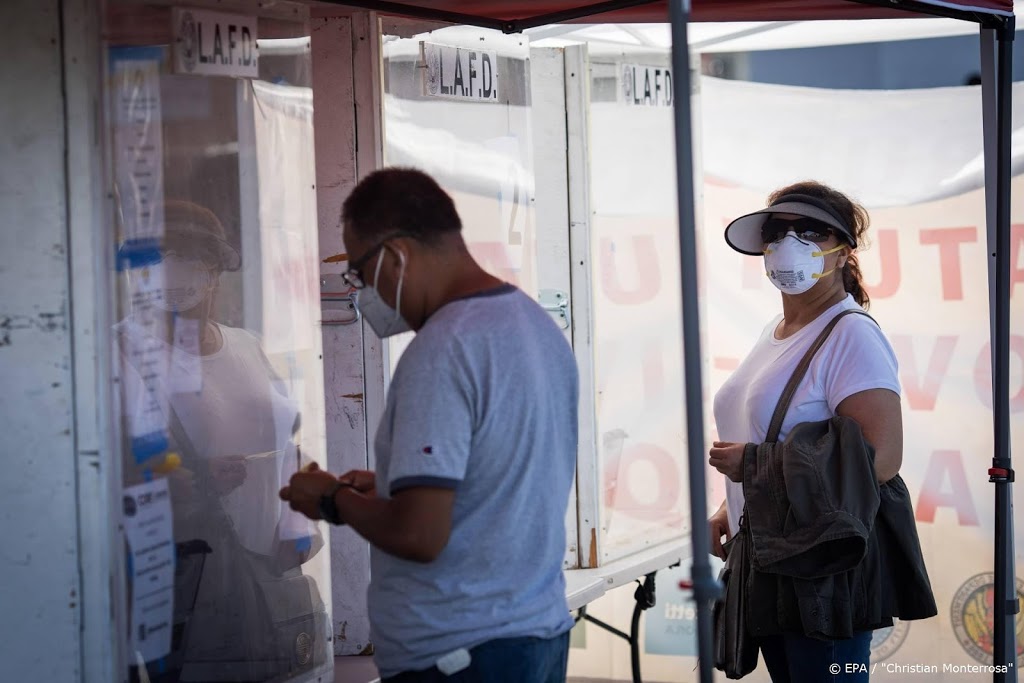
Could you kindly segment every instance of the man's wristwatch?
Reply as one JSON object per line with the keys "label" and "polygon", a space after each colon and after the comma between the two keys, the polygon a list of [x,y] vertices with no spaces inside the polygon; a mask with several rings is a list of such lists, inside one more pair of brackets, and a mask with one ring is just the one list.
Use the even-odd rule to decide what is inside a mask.
{"label": "man's wristwatch", "polygon": [[329,523],[334,525],[338,525],[342,524],[335,500],[336,493],[345,485],[339,481],[331,490],[328,494],[321,496],[319,503],[319,511],[323,519]]}

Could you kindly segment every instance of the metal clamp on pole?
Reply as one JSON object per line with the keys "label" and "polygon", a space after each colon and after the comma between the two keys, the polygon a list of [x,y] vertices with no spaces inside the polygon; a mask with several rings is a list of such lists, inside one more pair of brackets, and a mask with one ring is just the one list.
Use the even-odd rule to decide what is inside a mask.
{"label": "metal clamp on pole", "polygon": [[987,470],[990,478],[989,481],[993,483],[1011,483],[1015,481],[1015,473],[1013,469],[1008,467],[995,467],[995,466]]}

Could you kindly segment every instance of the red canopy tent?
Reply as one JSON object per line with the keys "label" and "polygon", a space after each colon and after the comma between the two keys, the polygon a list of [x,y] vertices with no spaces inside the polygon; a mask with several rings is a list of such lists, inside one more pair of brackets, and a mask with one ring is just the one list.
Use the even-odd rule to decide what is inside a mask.
{"label": "red canopy tent", "polygon": [[[392,13],[487,27],[514,32],[540,25],[565,22],[584,17],[595,17],[601,21],[612,23],[666,22],[670,17],[670,3],[665,0],[607,0],[600,2],[573,0],[441,0],[437,2],[426,0],[402,0],[398,2],[366,0],[331,0],[337,3],[362,7]],[[959,18],[997,26],[1013,15],[1013,0],[800,0],[696,0],[687,4],[688,20],[701,22],[810,20],[815,19],[855,19],[907,17],[908,13]]]}
{"label": "red canopy tent", "polygon": [[[994,664],[1008,664],[1007,673],[995,668],[994,681],[1016,681],[1015,616],[1020,609],[1016,598],[1011,485],[1014,479],[1009,449],[1009,381],[1011,50],[1015,24],[1012,0],[694,0],[606,0],[598,3],[581,0],[408,0],[397,2],[371,0],[325,0],[383,12],[490,28],[512,33],[547,24],[571,22],[589,17],[612,23],[672,21],[673,67],[681,92],[690,92],[687,26],[690,21],[765,21],[896,18],[910,15],[947,17],[977,23],[980,27],[991,321],[994,452],[988,479],[995,484],[994,623]],[[690,99],[676,98],[675,113],[677,179],[686,408],[692,519],[701,520],[706,513],[700,338],[696,291],[696,242],[694,217]],[[698,610],[700,681],[711,682],[711,604],[721,588],[711,575],[707,526],[695,523],[692,533],[692,585]]]}

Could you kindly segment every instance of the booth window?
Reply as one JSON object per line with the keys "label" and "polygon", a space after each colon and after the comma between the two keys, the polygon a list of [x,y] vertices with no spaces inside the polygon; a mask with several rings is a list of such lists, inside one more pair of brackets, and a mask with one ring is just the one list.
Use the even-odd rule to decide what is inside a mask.
{"label": "booth window", "polygon": [[329,569],[318,526],[283,505],[276,494],[292,473],[312,460],[324,464],[324,400],[317,290],[318,260],[309,33],[305,18],[270,8],[260,16],[112,1],[105,16],[107,102],[117,258],[118,318],[114,351],[120,382],[127,612],[123,617],[129,679],[153,681],[290,680],[330,666]]}

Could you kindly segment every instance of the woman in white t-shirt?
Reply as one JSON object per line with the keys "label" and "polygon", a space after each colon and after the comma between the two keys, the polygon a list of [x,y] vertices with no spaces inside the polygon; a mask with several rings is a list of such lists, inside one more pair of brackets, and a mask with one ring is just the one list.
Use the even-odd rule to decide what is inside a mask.
{"label": "woman in white t-shirt", "polygon": [[[764,258],[766,274],[782,294],[782,314],[770,321],[745,359],[718,392],[713,405],[719,439],[710,450],[709,463],[726,476],[726,499],[709,521],[714,553],[724,559],[722,537],[730,538],[737,530],[743,509],[742,458],[746,443],[762,443],[781,393],[807,349],[830,320],[843,310],[868,307],[869,299],[863,287],[856,251],[868,226],[868,212],[841,193],[817,182],[801,182],[773,192],[765,209],[735,219],[725,230],[726,243],[741,253]],[[866,440],[875,447],[875,471],[880,484],[897,475],[902,461],[903,435],[897,360],[889,342],[874,322],[863,315],[847,315],[839,322],[813,360],[790,405],[778,441],[782,441],[794,425],[843,415],[860,423]],[[868,664],[871,631],[861,631],[849,640],[823,641],[794,632],[758,641],[766,665],[774,683],[832,681],[830,663]],[[868,681],[867,667],[859,674],[844,676],[843,681]]]}
{"label": "woman in white t-shirt", "polygon": [[[211,210],[189,201],[168,199],[160,208],[165,230],[151,262],[132,271],[132,312],[115,327],[121,357],[126,428],[132,436],[159,430],[167,435],[160,449],[142,448],[149,441],[133,439],[126,449],[125,476],[129,484],[165,475],[170,491],[177,563],[183,568],[175,574],[175,633],[168,658],[161,664],[150,663],[149,676],[154,682],[201,681],[257,682],[303,676],[326,659],[326,614],[317,585],[300,567],[324,545],[316,526],[281,503],[276,493],[299,467],[300,406],[266,356],[256,334],[215,321],[214,314],[222,273],[241,269],[240,253],[227,241],[222,223]],[[177,461],[165,458],[168,452],[178,453]],[[309,656],[299,650],[311,644]]]}

